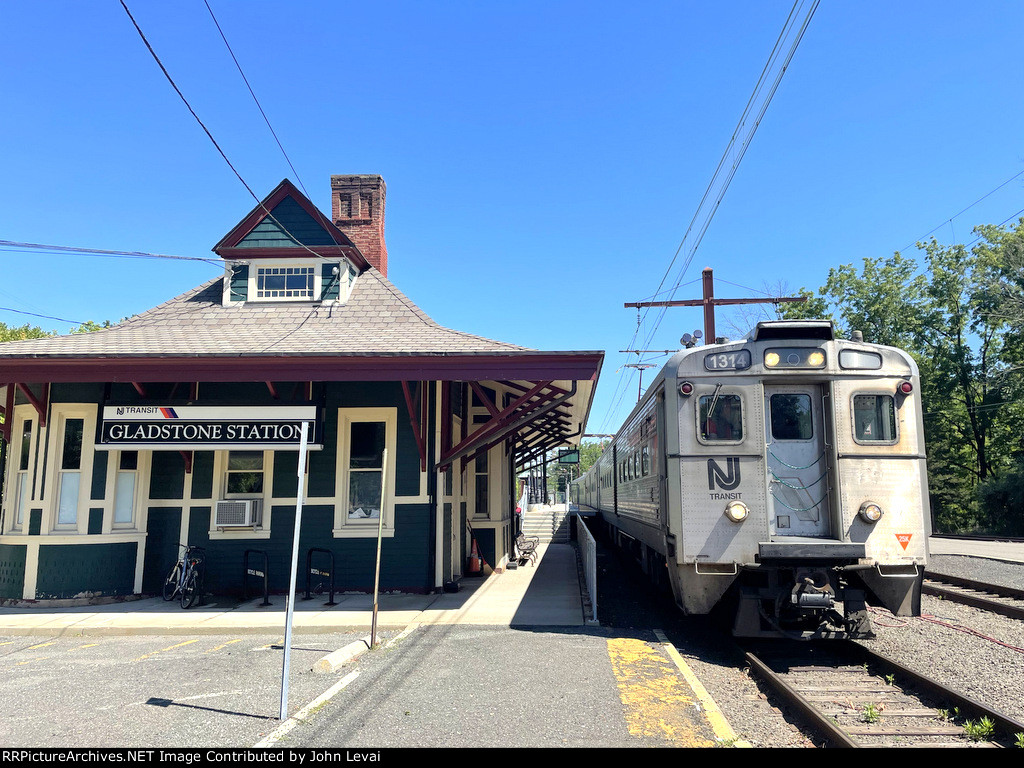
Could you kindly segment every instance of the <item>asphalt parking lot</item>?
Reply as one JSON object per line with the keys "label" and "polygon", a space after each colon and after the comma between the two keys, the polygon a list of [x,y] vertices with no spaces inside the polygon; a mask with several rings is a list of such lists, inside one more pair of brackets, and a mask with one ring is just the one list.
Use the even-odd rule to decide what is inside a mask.
{"label": "asphalt parking lot", "polygon": [[[247,635],[64,637],[0,637],[0,666],[3,682],[0,700],[0,743],[7,747],[251,747],[279,726],[284,636]],[[289,712],[294,712],[324,692],[338,676],[310,671],[320,658],[365,635],[361,632],[294,636],[289,678]]]}

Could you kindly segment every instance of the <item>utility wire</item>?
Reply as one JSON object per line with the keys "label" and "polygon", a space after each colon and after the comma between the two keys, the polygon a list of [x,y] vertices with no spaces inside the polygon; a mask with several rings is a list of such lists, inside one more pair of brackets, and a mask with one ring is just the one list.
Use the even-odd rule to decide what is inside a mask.
{"label": "utility wire", "polygon": [[6,307],[0,307],[0,311],[10,312],[18,314],[25,315],[67,323],[74,325],[83,325],[85,321],[72,320],[48,315],[29,312]]}
{"label": "utility wire", "polygon": [[304,193],[308,198],[309,194],[270,122],[259,100],[253,90],[218,21],[208,0],[203,0],[217,29],[243,80],[284,157]]}
{"label": "utility wire", "polygon": [[125,0],[119,1],[145,45],[167,80],[209,139],[230,169],[264,212],[269,219],[275,223],[292,242],[308,251],[319,259],[319,255],[313,249],[301,242],[286,229],[273,215],[267,208],[234,166],[210,131],[200,118],[173,79],[150,43],[139,25],[125,3]]}
{"label": "utility wire", "polygon": [[207,263],[222,267],[223,260],[199,257],[193,257],[133,251],[108,250],[69,246],[51,245],[0,240],[0,248],[12,252],[33,252],[40,250],[62,253],[69,253],[124,258],[166,259],[172,260],[195,261]]}

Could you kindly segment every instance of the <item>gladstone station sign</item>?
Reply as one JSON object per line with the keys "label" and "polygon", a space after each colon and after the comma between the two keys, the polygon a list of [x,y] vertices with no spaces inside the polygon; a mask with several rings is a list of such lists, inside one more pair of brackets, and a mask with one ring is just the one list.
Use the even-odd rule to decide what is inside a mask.
{"label": "gladstone station sign", "polygon": [[322,448],[322,432],[316,406],[163,406],[115,405],[104,407],[97,450],[133,450],[140,449],[170,450],[193,449],[254,449],[271,450],[297,447],[301,442],[303,422],[313,423],[308,449]]}

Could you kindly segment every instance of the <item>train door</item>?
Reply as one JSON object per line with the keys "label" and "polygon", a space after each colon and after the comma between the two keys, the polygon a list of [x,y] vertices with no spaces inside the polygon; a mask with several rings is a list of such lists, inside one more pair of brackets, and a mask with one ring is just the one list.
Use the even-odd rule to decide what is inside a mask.
{"label": "train door", "polygon": [[832,533],[829,507],[830,493],[824,413],[821,387],[817,385],[765,385],[766,461],[768,469],[768,500],[771,534],[783,536],[831,537]]}

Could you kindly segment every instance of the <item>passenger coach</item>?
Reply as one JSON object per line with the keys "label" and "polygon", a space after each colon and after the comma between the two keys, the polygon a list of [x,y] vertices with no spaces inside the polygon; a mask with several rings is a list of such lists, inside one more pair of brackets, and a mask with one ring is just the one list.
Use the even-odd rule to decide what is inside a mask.
{"label": "passenger coach", "polygon": [[705,615],[721,604],[734,612],[734,633],[741,636],[870,637],[868,600],[901,615],[918,615],[930,524],[918,370],[911,356],[895,348],[836,338],[829,321],[779,321],[759,324],[749,339],[683,349],[669,361],[595,465],[578,483],[579,504],[596,510],[616,543],[633,552],[655,583],[666,582],[684,612]]}

